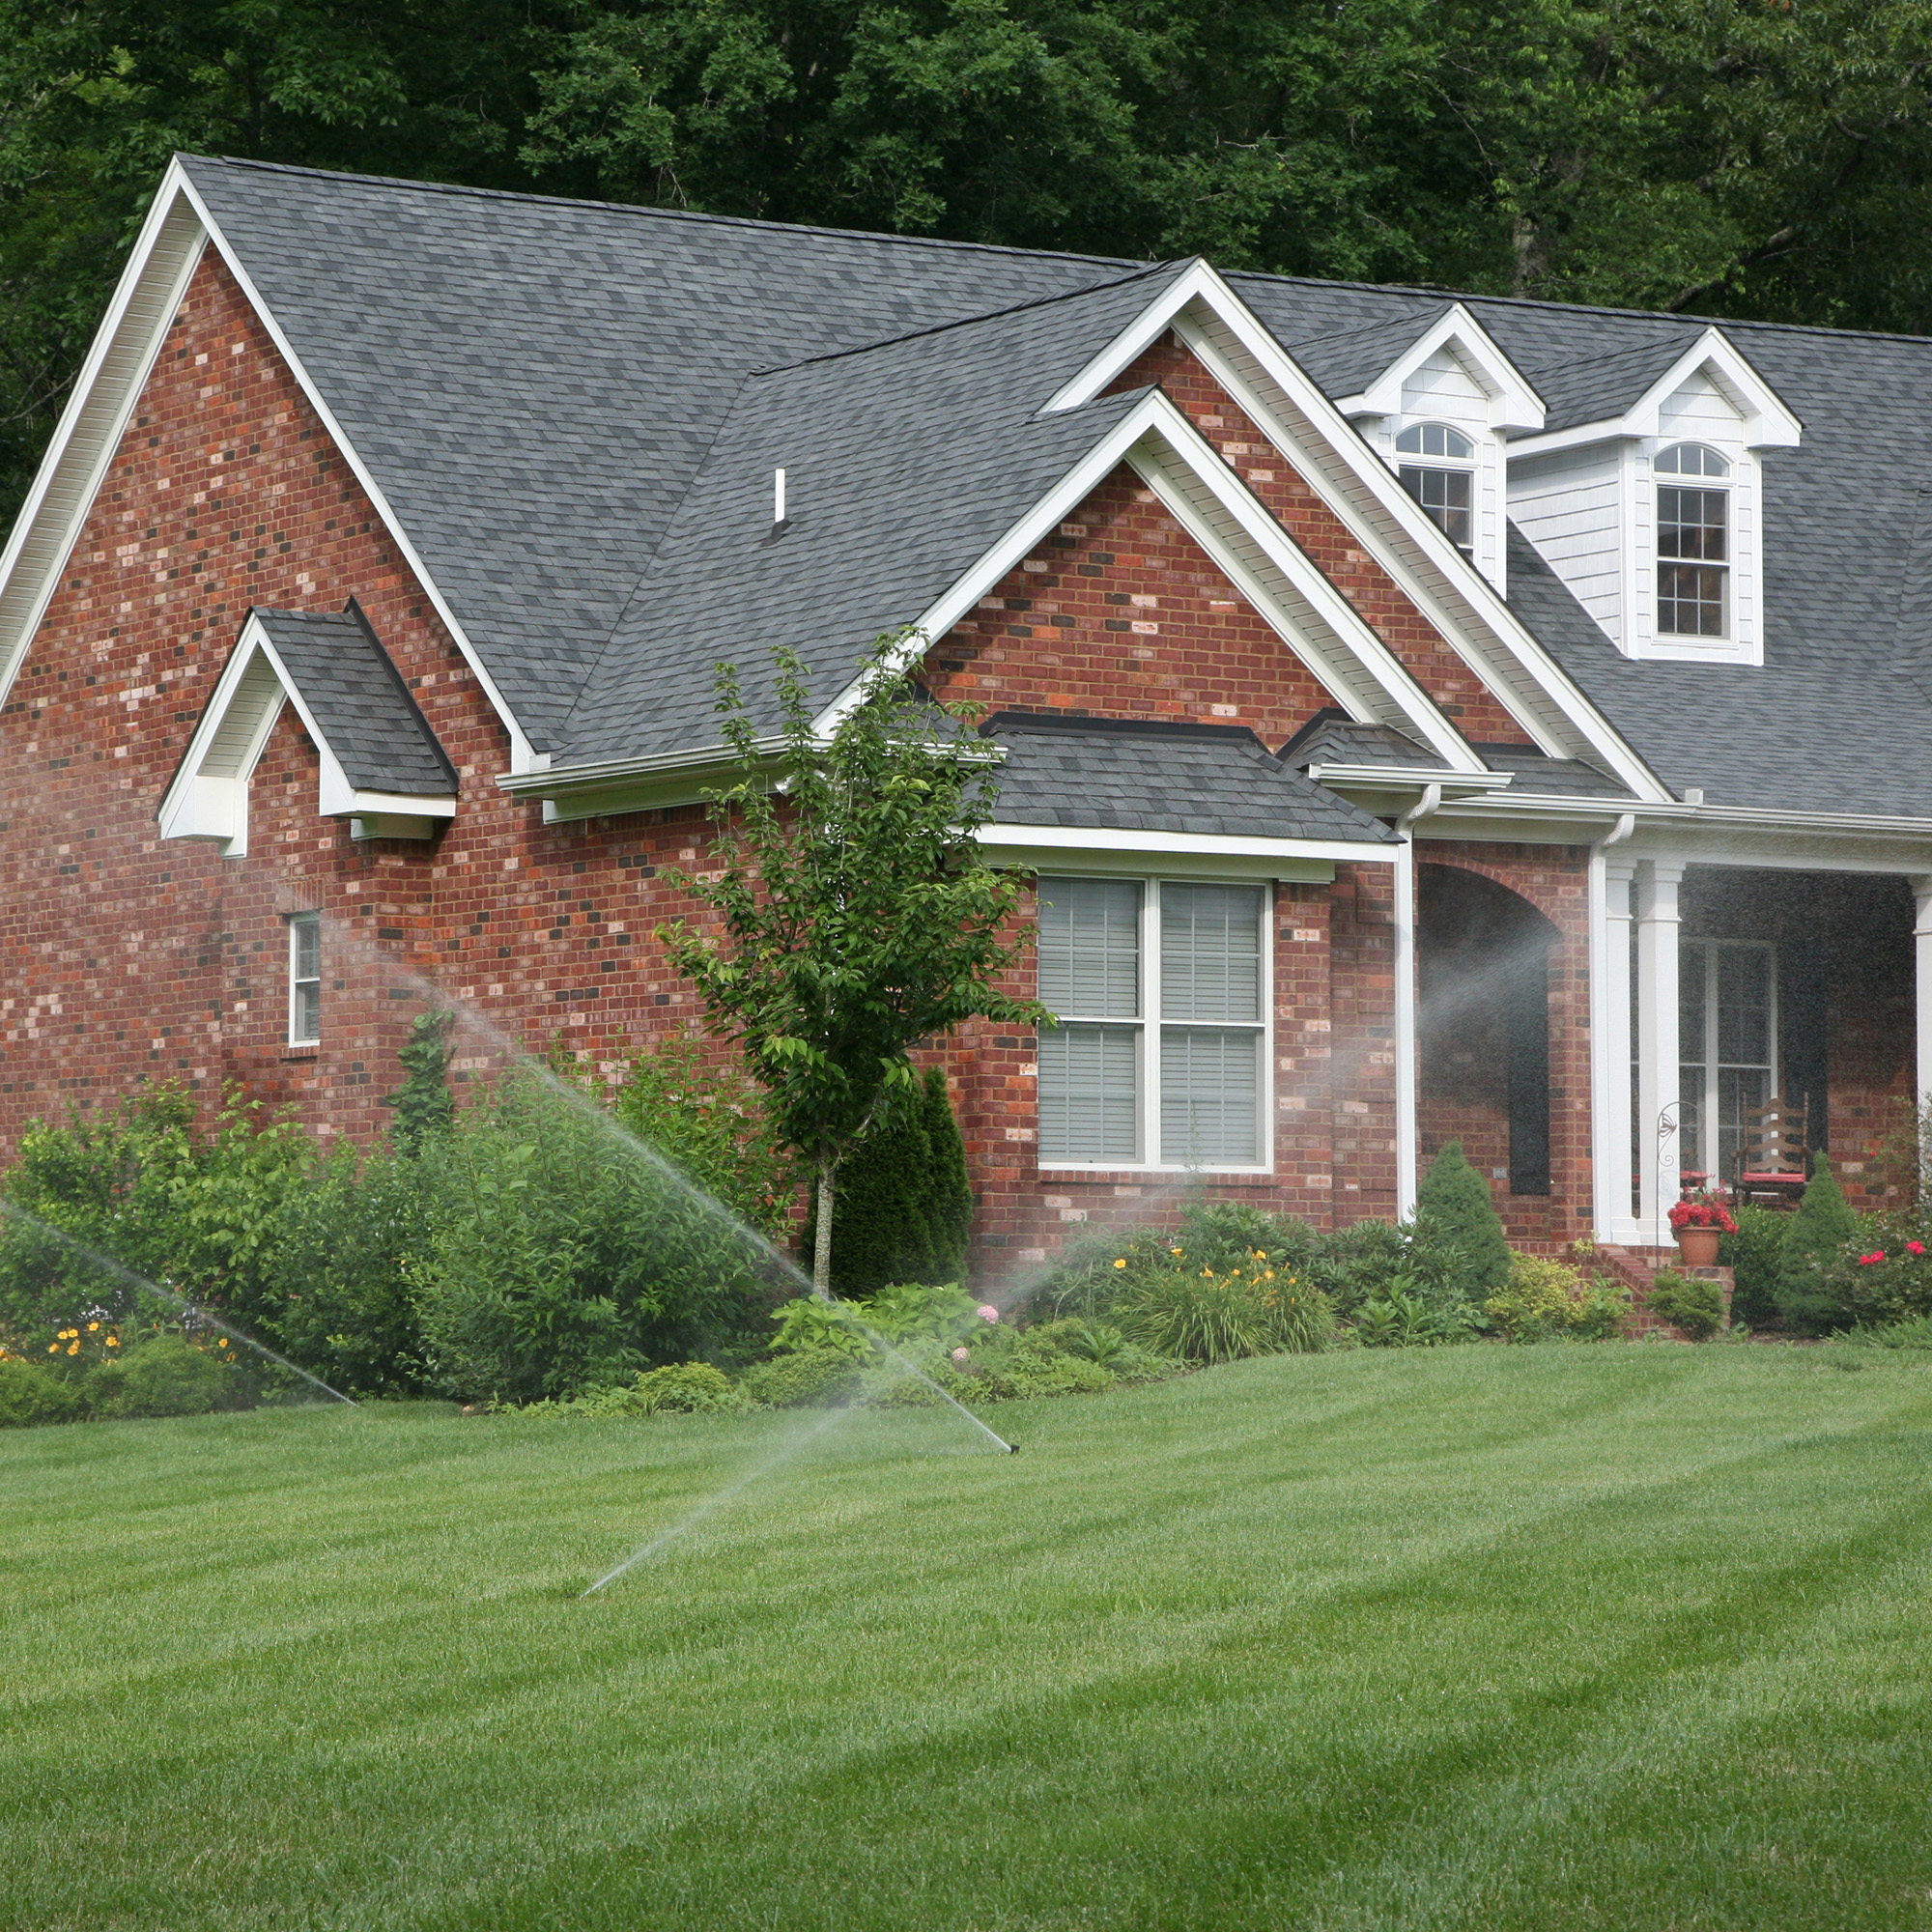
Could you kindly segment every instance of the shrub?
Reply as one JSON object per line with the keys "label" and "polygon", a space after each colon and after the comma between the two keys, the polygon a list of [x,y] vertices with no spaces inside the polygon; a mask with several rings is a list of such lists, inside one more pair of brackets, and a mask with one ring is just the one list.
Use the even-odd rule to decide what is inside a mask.
{"label": "shrub", "polygon": [[1358,1307],[1352,1326],[1353,1340],[1363,1347],[1416,1347],[1436,1346],[1467,1340],[1476,1325],[1473,1312],[1463,1304],[1438,1306],[1402,1288],[1392,1286]]}
{"label": "shrub", "polygon": [[124,1359],[99,1366],[91,1379],[92,1408],[101,1418],[156,1418],[207,1413],[248,1406],[254,1389],[241,1367],[212,1347],[199,1347],[181,1335],[162,1334],[130,1349]]}
{"label": "shrub", "polygon": [[1418,1190],[1416,1224],[1453,1257],[1452,1288],[1465,1299],[1475,1303],[1507,1288],[1512,1268],[1511,1253],[1487,1182],[1468,1163],[1459,1141],[1450,1141],[1439,1151]]}
{"label": "shrub", "polygon": [[1739,1202],[1733,1211],[1738,1231],[1723,1236],[1719,1245],[1719,1263],[1734,1271],[1733,1318],[1756,1328],[1778,1319],[1776,1296],[1785,1237],[1794,1216],[1761,1204]]}
{"label": "shrub", "polygon": [[0,1428],[24,1427],[82,1421],[89,1407],[80,1389],[55,1375],[17,1358],[0,1359]]}
{"label": "shrub", "polygon": [[1777,1310],[1785,1320],[1804,1332],[1823,1332],[1848,1320],[1827,1280],[1827,1271],[1858,1232],[1857,1216],[1845,1200],[1825,1153],[1819,1152],[1797,1212],[1790,1217],[1781,1254],[1776,1297]]}
{"label": "shrub", "polygon": [[839,1406],[857,1398],[864,1385],[856,1358],[826,1350],[783,1355],[753,1366],[740,1378],[739,1386],[748,1400],[758,1406],[776,1408],[811,1406]]}
{"label": "shrub", "polygon": [[426,1194],[427,1238],[409,1269],[428,1371],[439,1386],[459,1399],[520,1403],[611,1385],[648,1366],[693,1358],[724,1340],[753,1337],[775,1299],[773,1264],[757,1236],[665,1165],[640,1158],[590,1102],[555,1093],[533,1077],[516,1076],[466,1115],[455,1131],[428,1138],[412,1163]]}
{"label": "shrub", "polygon": [[1932,1232],[1911,1219],[1896,1215],[1875,1222],[1866,1236],[1856,1239],[1828,1260],[1822,1269],[1817,1302],[1829,1311],[1829,1325],[1883,1325],[1932,1315],[1932,1256],[1927,1243]]}
{"label": "shrub", "polygon": [[1714,1282],[1686,1276],[1670,1268],[1658,1273],[1644,1302],[1647,1309],[1698,1342],[1708,1341],[1723,1324],[1723,1305],[1720,1288]]}
{"label": "shrub", "polygon": [[410,1038],[397,1055],[407,1072],[403,1085],[394,1094],[384,1096],[381,1104],[395,1109],[392,1141],[399,1152],[416,1152],[426,1135],[447,1131],[454,1123],[456,1110],[446,1077],[453,1051],[448,1038],[457,1015],[447,1010],[433,1010],[417,1015],[412,1024]]}
{"label": "shrub", "polygon": [[628,1386],[596,1392],[580,1402],[582,1412],[594,1415],[646,1415],[664,1413],[700,1413],[737,1410],[751,1406],[748,1397],[715,1365],[693,1362],[667,1366],[640,1373]]}
{"label": "shrub", "polygon": [[1832,1348],[1849,1350],[1869,1349],[1916,1353],[1932,1351],[1932,1316],[1919,1316],[1872,1327],[1846,1330],[1834,1338]]}
{"label": "shrub", "polygon": [[1208,1364],[1277,1352],[1313,1352],[1327,1347],[1333,1337],[1333,1310],[1321,1293],[1297,1277],[1252,1265],[1221,1274],[1208,1268],[1178,1267],[1147,1277],[1116,1309],[1116,1319],[1128,1337],[1157,1353]]}
{"label": "shrub", "polygon": [[[961,1140],[940,1067],[932,1066],[915,1092],[898,1099],[846,1155],[838,1171],[834,1211],[832,1289],[843,1298],[867,1298],[888,1284],[958,1281],[965,1271],[973,1201]],[[816,1224],[815,1201],[801,1232],[801,1252],[812,1253]]]}
{"label": "shrub", "polygon": [[1553,1338],[1608,1339],[1620,1333],[1630,1303],[1628,1292],[1586,1279],[1578,1268],[1554,1259],[1514,1254],[1505,1290],[1488,1298],[1483,1306],[1492,1322],[1510,1342],[1528,1343]]}

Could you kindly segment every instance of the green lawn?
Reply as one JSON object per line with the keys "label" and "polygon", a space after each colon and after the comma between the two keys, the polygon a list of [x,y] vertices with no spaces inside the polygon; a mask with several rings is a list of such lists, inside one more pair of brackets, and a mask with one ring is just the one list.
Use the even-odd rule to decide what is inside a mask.
{"label": "green lawn", "polygon": [[1822,1351],[1605,1346],[1271,1359],[1130,1394],[1007,1407],[1019,1458],[981,1453],[956,1416],[911,1410],[845,1418],[596,1599],[578,1593],[615,1559],[820,1420],[786,1416],[592,1423],[459,1419],[446,1412],[312,1410],[1,1435],[0,1925],[54,1928],[540,1927],[1932,1927],[1932,1372],[1888,1362],[1848,1374]]}

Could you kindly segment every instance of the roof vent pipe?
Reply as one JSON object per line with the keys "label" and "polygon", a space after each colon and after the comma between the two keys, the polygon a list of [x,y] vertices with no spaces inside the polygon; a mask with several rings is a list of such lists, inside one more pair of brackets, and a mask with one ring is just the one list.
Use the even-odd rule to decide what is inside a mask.
{"label": "roof vent pipe", "polygon": [[766,542],[776,542],[789,527],[786,497],[786,469],[778,467],[774,471],[773,521]]}

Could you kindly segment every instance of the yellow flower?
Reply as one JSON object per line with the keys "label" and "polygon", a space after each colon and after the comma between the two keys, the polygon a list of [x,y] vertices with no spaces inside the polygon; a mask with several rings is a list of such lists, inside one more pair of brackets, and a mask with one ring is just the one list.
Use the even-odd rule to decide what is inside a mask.
{"label": "yellow flower", "polygon": [[79,1343],[77,1339],[70,1344],[67,1352],[70,1356],[77,1355],[79,1351]]}
{"label": "yellow flower", "polygon": [[1201,1270],[1203,1278],[1212,1278],[1213,1272],[1210,1268],[1205,1267]]}
{"label": "yellow flower", "polygon": [[1267,1269],[1264,1271],[1265,1279],[1271,1281],[1275,1278],[1275,1272],[1271,1269]]}
{"label": "yellow flower", "polygon": [[1128,1263],[1123,1259],[1116,1259],[1113,1264],[1113,1266],[1118,1269],[1124,1269]]}
{"label": "yellow flower", "polygon": [[1235,1279],[1239,1278],[1241,1271],[1237,1269],[1231,1271],[1230,1279]]}
{"label": "yellow flower", "polygon": [[58,1352],[59,1347],[58,1340],[54,1344],[49,1345],[48,1352]]}
{"label": "yellow flower", "polygon": [[111,1335],[105,1338],[104,1346],[109,1347],[119,1347],[118,1337]]}
{"label": "yellow flower", "polygon": [[88,1322],[88,1332],[92,1333],[98,1331],[100,1323],[97,1321]]}

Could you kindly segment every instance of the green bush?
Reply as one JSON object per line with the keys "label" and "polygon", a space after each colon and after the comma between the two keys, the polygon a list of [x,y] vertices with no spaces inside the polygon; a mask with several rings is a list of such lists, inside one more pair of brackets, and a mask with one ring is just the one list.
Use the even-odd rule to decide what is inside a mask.
{"label": "green bush", "polygon": [[1630,1305],[1629,1292],[1587,1279],[1577,1267],[1554,1259],[1515,1254],[1505,1288],[1486,1300],[1484,1308],[1493,1325],[1511,1342],[1528,1343],[1560,1338],[1605,1340],[1620,1335]]}
{"label": "green bush", "polygon": [[1487,1181],[1466,1161],[1460,1141],[1450,1141],[1439,1151],[1419,1189],[1415,1220],[1419,1229],[1453,1258],[1452,1290],[1472,1304],[1506,1290],[1512,1270],[1512,1255]]}
{"label": "green bush", "polygon": [[1789,1219],[1781,1255],[1776,1300],[1781,1318],[1804,1332],[1819,1333],[1843,1324],[1852,1317],[1839,1303],[1827,1274],[1858,1233],[1858,1217],[1845,1200],[1825,1153],[1815,1155],[1813,1172],[1796,1212]]}
{"label": "green bush", "polygon": [[1474,1314],[1465,1304],[1437,1305],[1393,1285],[1358,1307],[1352,1325],[1353,1341],[1364,1347],[1422,1347],[1451,1344],[1468,1339],[1476,1324]]}
{"label": "green bush", "polygon": [[587,1415],[649,1415],[665,1413],[702,1413],[731,1411],[751,1406],[750,1400],[724,1373],[712,1364],[693,1362],[665,1366],[641,1373],[627,1386],[596,1392],[581,1400],[578,1406]]}
{"label": "green bush", "polygon": [[[918,1090],[897,1099],[855,1145],[839,1167],[834,1208],[832,1280],[833,1292],[843,1298],[867,1298],[888,1284],[957,1282],[965,1272],[973,1203],[963,1148],[941,1068],[928,1067]],[[801,1253],[810,1255],[815,1239],[815,1201],[800,1234]]]}
{"label": "green bush", "polygon": [[27,1427],[82,1421],[89,1408],[82,1390],[61,1378],[17,1357],[0,1358],[0,1428]]}
{"label": "green bush", "polygon": [[179,1335],[164,1333],[130,1349],[123,1359],[99,1366],[90,1378],[89,1393],[94,1413],[100,1418],[158,1418],[209,1413],[248,1406],[254,1392],[249,1378],[240,1366],[208,1348],[199,1347]]}
{"label": "green bush", "polygon": [[1904,1214],[1879,1218],[1822,1264],[1816,1302],[1829,1314],[1812,1318],[1816,1325],[1882,1326],[1932,1315],[1932,1229]]}
{"label": "green bush", "polygon": [[1724,1316],[1721,1289],[1714,1282],[1686,1276],[1675,1270],[1659,1271],[1644,1301],[1647,1309],[1698,1342],[1707,1341],[1722,1327]]}
{"label": "green bush", "polygon": [[532,1076],[516,1076],[469,1112],[454,1131],[426,1138],[412,1163],[426,1195],[427,1238],[409,1267],[427,1370],[438,1387],[459,1400],[523,1403],[611,1385],[650,1365],[692,1359],[723,1342],[754,1337],[774,1300],[775,1265],[757,1237],[664,1165],[641,1157],[589,1101],[559,1094]]}
{"label": "green bush", "polygon": [[827,1350],[786,1354],[753,1365],[740,1378],[739,1386],[749,1401],[765,1407],[839,1406],[856,1399],[864,1387],[861,1370],[855,1358]]}
{"label": "green bush", "polygon": [[1733,1319],[1757,1328],[1778,1320],[1777,1293],[1785,1238],[1794,1217],[1790,1213],[1759,1204],[1745,1202],[1737,1204],[1732,1210],[1739,1229],[1720,1238],[1719,1263],[1734,1272]]}
{"label": "green bush", "polygon": [[1870,1327],[1844,1330],[1833,1338],[1831,1348],[1840,1350],[1872,1350],[1932,1354],[1932,1316],[1922,1315]]}

